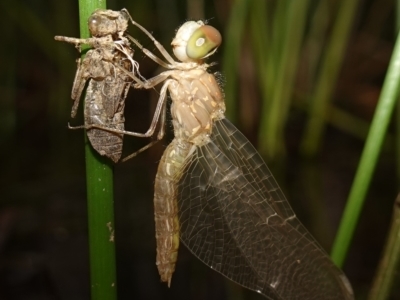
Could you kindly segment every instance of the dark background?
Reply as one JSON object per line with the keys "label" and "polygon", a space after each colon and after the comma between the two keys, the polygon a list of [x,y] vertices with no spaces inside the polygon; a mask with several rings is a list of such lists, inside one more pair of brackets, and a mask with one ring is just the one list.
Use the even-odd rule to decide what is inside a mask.
{"label": "dark background", "polygon": [[[70,121],[70,95],[78,54],[72,45],[53,41],[55,35],[79,37],[78,1],[23,0],[15,1],[5,0],[0,3],[3,15],[0,19],[1,41],[0,160],[0,299],[89,299],[90,291],[89,279],[84,149],[84,131],[69,131],[66,124],[82,125],[82,116]],[[182,245],[171,289],[160,283],[155,264],[155,249],[152,193],[157,164],[168,138],[138,157],[115,167],[115,204],[118,293],[121,299],[233,299],[242,292],[244,299],[259,298],[256,294],[242,290],[199,262]],[[332,126],[327,127],[322,148],[316,157],[306,161],[297,154],[307,115],[293,106],[286,128],[286,159],[278,170],[274,161],[267,161],[298,216],[329,253],[338,224],[359,160],[364,140],[346,133]],[[394,4],[390,1],[366,0],[360,2],[343,65],[335,90],[334,104],[368,123],[372,119],[392,49],[394,32]],[[353,286],[358,299],[364,299],[371,285],[390,222],[392,207],[397,191],[394,132],[392,127],[380,159],[344,269]],[[135,20],[152,32],[168,49],[176,28],[187,19],[197,18],[196,14],[187,17],[187,1],[121,1],[108,1],[108,8],[116,10],[126,7]],[[126,103],[126,129],[144,133],[149,126],[157,95],[154,91],[142,91],[132,90]],[[243,51],[240,63],[240,106],[258,105],[259,88],[256,81],[255,68],[251,51]],[[232,3],[228,0],[204,0],[204,17],[224,35]],[[258,118],[257,110],[249,110],[237,125],[256,146]],[[138,50],[135,55],[143,76],[150,77],[160,70]],[[128,155],[149,141],[125,136],[124,154]],[[149,50],[154,50],[153,44],[134,28],[130,27],[129,32],[140,40]],[[225,50],[223,45],[211,61],[221,62]],[[300,71],[295,93],[305,90]],[[221,71],[220,63],[211,71]],[[243,119],[253,120],[243,126]],[[308,62],[301,60],[300,68]]]}

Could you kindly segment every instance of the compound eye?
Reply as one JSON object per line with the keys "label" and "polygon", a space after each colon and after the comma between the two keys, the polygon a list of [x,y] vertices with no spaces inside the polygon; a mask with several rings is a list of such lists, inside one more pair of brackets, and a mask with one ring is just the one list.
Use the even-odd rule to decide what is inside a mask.
{"label": "compound eye", "polygon": [[88,24],[89,30],[92,36],[97,36],[101,35],[103,24],[104,26],[104,17],[103,17],[100,15],[91,15],[88,20]]}
{"label": "compound eye", "polygon": [[192,59],[200,59],[205,58],[209,54],[221,44],[222,39],[221,35],[218,30],[213,27],[208,25],[204,25],[194,31],[192,35],[187,42],[186,51],[187,56]]}
{"label": "compound eye", "polygon": [[88,24],[89,30],[92,36],[97,37],[106,36],[106,35],[115,33],[117,30],[117,25],[114,17],[102,14],[100,14],[104,11],[100,10],[97,10],[90,16],[88,20]]}

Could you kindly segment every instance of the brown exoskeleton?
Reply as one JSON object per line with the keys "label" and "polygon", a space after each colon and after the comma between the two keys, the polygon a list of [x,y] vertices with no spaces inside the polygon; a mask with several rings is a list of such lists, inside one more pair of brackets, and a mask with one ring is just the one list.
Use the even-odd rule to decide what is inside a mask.
{"label": "brown exoskeleton", "polygon": [[[132,59],[133,53],[129,41],[124,35],[128,26],[129,14],[125,9],[120,11],[104,10],[99,9],[93,12],[88,21],[89,30],[92,36],[91,38],[83,39],[60,36],[56,36],[55,40],[75,44],[79,51],[82,44],[86,44],[94,48],[87,52],[83,60],[79,59],[71,95],[74,102],[71,113],[73,119],[76,115],[82,92],[87,81],[90,81],[86,92],[84,113],[85,125],[71,128],[86,128],[88,137],[94,149],[100,154],[108,157],[115,162],[119,161],[121,156],[123,143],[123,134],[112,130],[124,130],[124,111],[125,101],[132,79],[120,69],[133,73],[137,67],[137,63]],[[99,125],[109,130],[90,127],[92,125]],[[144,136],[140,134],[131,133],[136,136]]]}

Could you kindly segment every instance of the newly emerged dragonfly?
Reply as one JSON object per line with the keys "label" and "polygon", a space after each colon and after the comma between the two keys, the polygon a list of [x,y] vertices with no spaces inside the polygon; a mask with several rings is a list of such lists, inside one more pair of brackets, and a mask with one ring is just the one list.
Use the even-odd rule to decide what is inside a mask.
{"label": "newly emerged dragonfly", "polygon": [[[173,52],[180,62],[176,62],[153,36],[143,27],[131,20],[134,25],[138,27],[151,39],[166,61],[161,59],[140,45],[136,40],[130,38],[147,56],[168,70],[144,82],[132,73],[131,78],[136,82],[135,87],[148,89],[162,83],[155,115],[149,131],[154,131],[159,118],[163,128],[165,124],[166,100],[168,91],[172,100],[171,111],[175,137],[163,154],[156,175],[154,200],[157,246],[157,266],[162,280],[170,284],[175,267],[180,239],[194,255],[210,267],[233,281],[270,299],[354,299],[351,286],[343,272],[335,266],[326,253],[299,221],[265,163],[249,141],[224,117],[225,107],[223,94],[214,75],[207,72],[209,66],[202,60],[214,53],[222,41],[217,29],[200,22],[189,21],[181,26],[172,42]],[[125,69],[120,68],[122,72],[129,74]]]}
{"label": "newly emerged dragonfly", "polygon": [[154,199],[157,246],[157,265],[162,280],[170,283],[175,266],[180,238],[190,251],[208,266],[232,280],[271,299],[354,299],[351,286],[343,272],[335,266],[326,253],[299,221],[265,163],[251,144],[224,116],[225,108],[223,94],[213,74],[207,72],[208,65],[202,60],[213,54],[221,43],[221,36],[216,29],[201,22],[187,22],[181,26],[172,42],[173,52],[180,62],[176,62],[149,32],[132,20],[135,24],[150,37],[167,62],[160,59],[133,40],[150,58],[168,70],[143,83],[133,75],[137,87],[150,88],[163,82],[155,118],[161,116],[162,127],[165,121],[166,97],[168,90],[172,100],[171,108],[175,137],[164,153],[159,165],[155,183],[155,194]]}
{"label": "newly emerged dragonfly", "polygon": [[[82,61],[79,59],[71,95],[74,102],[71,113],[73,119],[76,115],[82,93],[87,80],[89,82],[86,92],[84,113],[85,125],[71,128],[86,128],[88,137],[93,147],[99,154],[107,156],[115,162],[119,161],[122,153],[123,135],[112,130],[124,130],[124,113],[125,101],[129,89],[132,83],[132,78],[121,70],[125,70],[131,73],[137,69],[137,63],[132,59],[133,53],[128,39],[124,36],[130,18],[129,13],[124,9],[120,11],[104,10],[99,9],[93,12],[88,20],[88,25],[92,38],[83,39],[60,36],[56,36],[55,40],[75,44],[80,52],[80,45],[87,44],[93,48],[87,52],[85,57]],[[105,130],[91,127],[91,125],[100,125],[111,130]],[[145,135],[132,133],[136,137]]]}

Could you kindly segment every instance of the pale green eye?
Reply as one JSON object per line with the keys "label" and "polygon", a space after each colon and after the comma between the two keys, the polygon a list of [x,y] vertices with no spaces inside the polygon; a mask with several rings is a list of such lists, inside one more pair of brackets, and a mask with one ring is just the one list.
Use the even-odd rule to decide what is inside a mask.
{"label": "pale green eye", "polygon": [[221,43],[222,38],[218,30],[213,27],[208,25],[204,25],[194,31],[192,35],[189,39],[186,48],[186,53],[189,58],[194,59],[201,59],[205,57],[213,50],[218,47]]}

